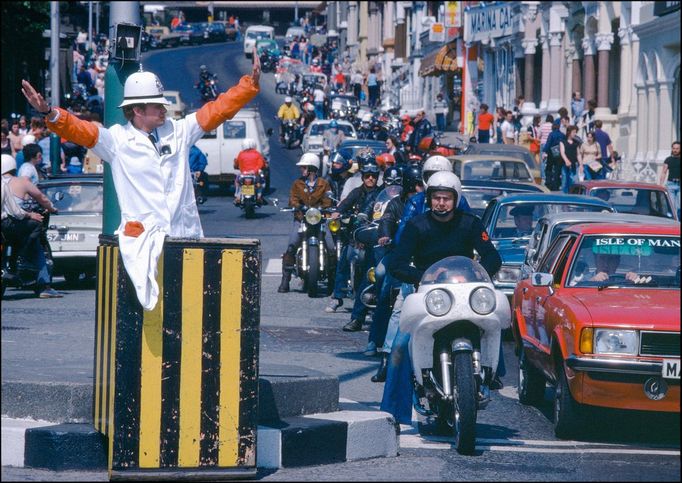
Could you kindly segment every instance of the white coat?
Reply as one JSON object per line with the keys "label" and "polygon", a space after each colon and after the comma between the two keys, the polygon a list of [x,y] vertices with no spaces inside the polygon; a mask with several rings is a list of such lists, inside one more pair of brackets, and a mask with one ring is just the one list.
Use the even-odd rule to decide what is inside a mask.
{"label": "white coat", "polygon": [[[121,223],[115,233],[119,236],[120,251],[126,271],[134,285],[139,301],[145,310],[152,310],[158,301],[159,289],[156,280],[158,258],[161,254],[165,237],[200,238],[204,236],[194,195],[188,160],[190,147],[205,134],[196,119],[196,114],[191,114],[180,120],[168,120],[157,130],[159,151],[166,145],[170,150],[170,154],[160,154],[148,138],[129,123],[125,125],[115,125],[109,128],[99,127],[98,140],[92,150],[110,165],[121,211]],[[138,238],[124,235],[125,224],[130,221],[140,221],[146,229]]]}

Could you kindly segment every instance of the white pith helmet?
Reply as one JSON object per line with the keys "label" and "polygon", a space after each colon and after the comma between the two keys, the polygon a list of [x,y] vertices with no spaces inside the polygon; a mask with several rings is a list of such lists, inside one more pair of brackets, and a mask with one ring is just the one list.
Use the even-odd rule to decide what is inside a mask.
{"label": "white pith helmet", "polygon": [[427,191],[427,196],[430,196],[433,192],[440,191],[450,191],[456,193],[456,201],[461,198],[462,188],[460,178],[450,171],[440,171],[433,174],[429,180],[429,185]]}
{"label": "white pith helmet", "polygon": [[290,96],[286,96],[288,97],[285,97],[284,102],[287,103],[292,103],[292,98]]}
{"label": "white pith helmet", "polygon": [[[434,175],[434,173],[444,171],[452,172],[452,165],[450,161],[445,157],[440,155],[435,155],[428,158],[424,163],[422,170],[425,185],[428,185],[428,181],[430,177]],[[431,175],[427,175],[427,173],[432,173]]]}
{"label": "white pith helmet", "polygon": [[320,169],[320,159],[316,154],[312,153],[306,153],[301,156],[299,162],[295,165],[300,166],[310,166]]}
{"label": "white pith helmet", "polygon": [[1,170],[3,175],[9,172],[9,171],[16,170],[16,162],[15,158],[8,154],[2,154],[1,159]]}
{"label": "white pith helmet", "polygon": [[252,138],[244,138],[241,144],[241,148],[242,150],[255,149],[256,147],[256,141]]}
{"label": "white pith helmet", "polygon": [[157,76],[151,72],[137,72],[130,75],[126,80],[124,87],[124,100],[118,107],[123,107],[128,105],[153,103],[157,104],[170,105],[170,103],[163,95],[163,86]]}

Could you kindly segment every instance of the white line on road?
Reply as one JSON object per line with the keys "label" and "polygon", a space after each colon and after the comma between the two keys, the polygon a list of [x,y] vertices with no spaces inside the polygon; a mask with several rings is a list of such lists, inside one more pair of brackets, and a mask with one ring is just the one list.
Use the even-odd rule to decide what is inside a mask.
{"label": "white line on road", "polygon": [[282,259],[278,258],[272,259],[272,258],[268,260],[264,273],[265,274],[277,274],[281,275],[282,267]]}

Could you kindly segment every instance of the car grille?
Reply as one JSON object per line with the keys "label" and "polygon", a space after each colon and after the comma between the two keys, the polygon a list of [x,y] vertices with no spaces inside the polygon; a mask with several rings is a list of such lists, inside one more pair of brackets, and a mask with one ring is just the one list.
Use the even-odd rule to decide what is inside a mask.
{"label": "car grille", "polygon": [[645,332],[641,332],[640,351],[640,355],[645,356],[680,356],[680,333],[664,332]]}

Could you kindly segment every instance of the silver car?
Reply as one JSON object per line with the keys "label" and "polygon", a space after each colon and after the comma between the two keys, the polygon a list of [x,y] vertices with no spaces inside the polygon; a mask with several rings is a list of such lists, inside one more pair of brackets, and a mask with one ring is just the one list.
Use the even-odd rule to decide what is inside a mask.
{"label": "silver car", "polygon": [[41,190],[54,204],[59,213],[50,215],[50,223],[47,236],[52,250],[54,264],[52,276],[63,275],[68,283],[77,282],[83,273],[87,277],[95,276],[97,249],[99,242],[99,236],[102,231],[103,209],[103,175],[84,175],[71,177],[58,178],[41,181],[38,186]]}
{"label": "silver car", "polygon": [[[315,120],[307,128],[303,137],[303,141],[301,146],[304,153],[310,152],[319,155],[323,152],[323,136],[325,131],[329,129],[329,125],[333,120]],[[357,139],[357,135],[355,129],[351,123],[343,120],[337,121],[339,129],[344,133],[345,139]]]}

